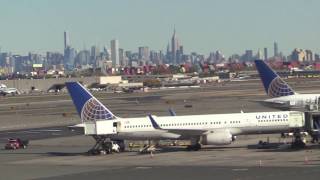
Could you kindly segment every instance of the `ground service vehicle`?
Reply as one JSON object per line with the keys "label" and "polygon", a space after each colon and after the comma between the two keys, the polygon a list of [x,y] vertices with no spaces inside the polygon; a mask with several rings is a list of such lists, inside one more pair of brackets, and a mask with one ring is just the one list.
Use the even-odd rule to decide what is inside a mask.
{"label": "ground service vehicle", "polygon": [[27,140],[22,141],[20,138],[15,138],[17,139],[11,138],[10,138],[5,146],[5,149],[14,149],[12,150],[19,149],[25,149],[28,145],[29,141]]}

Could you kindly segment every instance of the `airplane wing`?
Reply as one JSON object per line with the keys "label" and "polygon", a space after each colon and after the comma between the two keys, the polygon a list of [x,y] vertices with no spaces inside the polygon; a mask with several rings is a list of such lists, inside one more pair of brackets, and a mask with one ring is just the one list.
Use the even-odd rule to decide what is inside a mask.
{"label": "airplane wing", "polygon": [[162,130],[172,133],[177,134],[179,134],[183,136],[197,136],[205,134],[208,130],[203,130],[187,129],[164,129],[159,126],[152,116],[152,115],[149,114],[148,116],[152,124],[152,125],[155,129]]}
{"label": "airplane wing", "polygon": [[287,102],[281,101],[274,101],[270,102],[272,101],[257,100],[251,100],[251,102],[255,102],[263,104],[274,104],[283,105],[287,104]]}

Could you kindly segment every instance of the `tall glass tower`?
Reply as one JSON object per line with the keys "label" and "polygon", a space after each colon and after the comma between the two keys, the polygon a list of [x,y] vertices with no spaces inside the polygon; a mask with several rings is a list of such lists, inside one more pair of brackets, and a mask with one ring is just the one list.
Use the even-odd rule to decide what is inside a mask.
{"label": "tall glass tower", "polygon": [[118,40],[114,39],[116,40],[111,40],[111,53],[112,67],[116,67],[120,65],[119,58],[119,44]]}

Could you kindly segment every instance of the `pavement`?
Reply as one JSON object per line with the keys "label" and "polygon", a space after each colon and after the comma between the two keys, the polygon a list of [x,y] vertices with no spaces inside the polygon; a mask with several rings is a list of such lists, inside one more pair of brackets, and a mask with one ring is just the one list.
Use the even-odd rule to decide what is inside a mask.
{"label": "pavement", "polygon": [[[308,144],[308,149],[294,150],[289,148],[290,138],[281,139],[279,135],[257,135],[239,136],[233,144],[226,146],[207,146],[200,151],[186,151],[184,146],[166,147],[153,154],[138,154],[136,149],[118,154],[95,156],[88,156],[85,152],[94,145],[94,140],[90,137],[75,134],[67,130],[66,126],[80,122],[72,103],[68,94],[44,95],[5,97],[0,99],[0,147],[3,147],[7,138],[14,137],[30,139],[30,146],[26,149],[15,150],[0,150],[0,159],[1,179],[129,179],[140,179],[144,178],[161,179],[300,179],[319,179],[320,171],[320,149],[319,144]],[[252,101],[266,98],[260,81],[234,82],[191,89],[153,90],[147,93],[119,94],[100,93],[94,94],[118,116],[123,117],[132,117],[145,116],[148,112],[160,116],[169,114],[167,110],[170,106],[179,115],[240,112],[275,111],[274,109],[264,107]],[[299,92],[318,92],[320,81],[314,81],[308,82],[299,81],[289,83]],[[267,149],[258,149],[256,145],[259,140],[268,140],[277,145]],[[186,108],[185,104],[192,105]]]}

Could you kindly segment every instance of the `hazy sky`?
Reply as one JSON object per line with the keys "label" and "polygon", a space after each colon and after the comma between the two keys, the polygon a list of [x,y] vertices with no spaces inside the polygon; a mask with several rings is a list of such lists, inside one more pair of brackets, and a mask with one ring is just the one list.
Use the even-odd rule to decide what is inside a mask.
{"label": "hazy sky", "polygon": [[269,55],[273,55],[273,42],[277,40],[280,50],[287,54],[297,47],[309,49],[319,53],[320,33],[320,0],[314,0],[0,0],[0,44],[2,51],[10,51],[14,53],[57,51],[63,52],[63,30],[69,30],[71,45],[77,49],[89,48],[93,44],[110,46],[110,40],[115,38],[119,40],[120,47],[129,50],[137,51],[137,46],[147,46],[155,50],[165,49],[170,39],[175,25],[178,36],[186,52],[194,51],[207,54],[211,51],[219,49],[228,56],[234,53],[242,53],[247,49],[257,50],[269,47]]}

